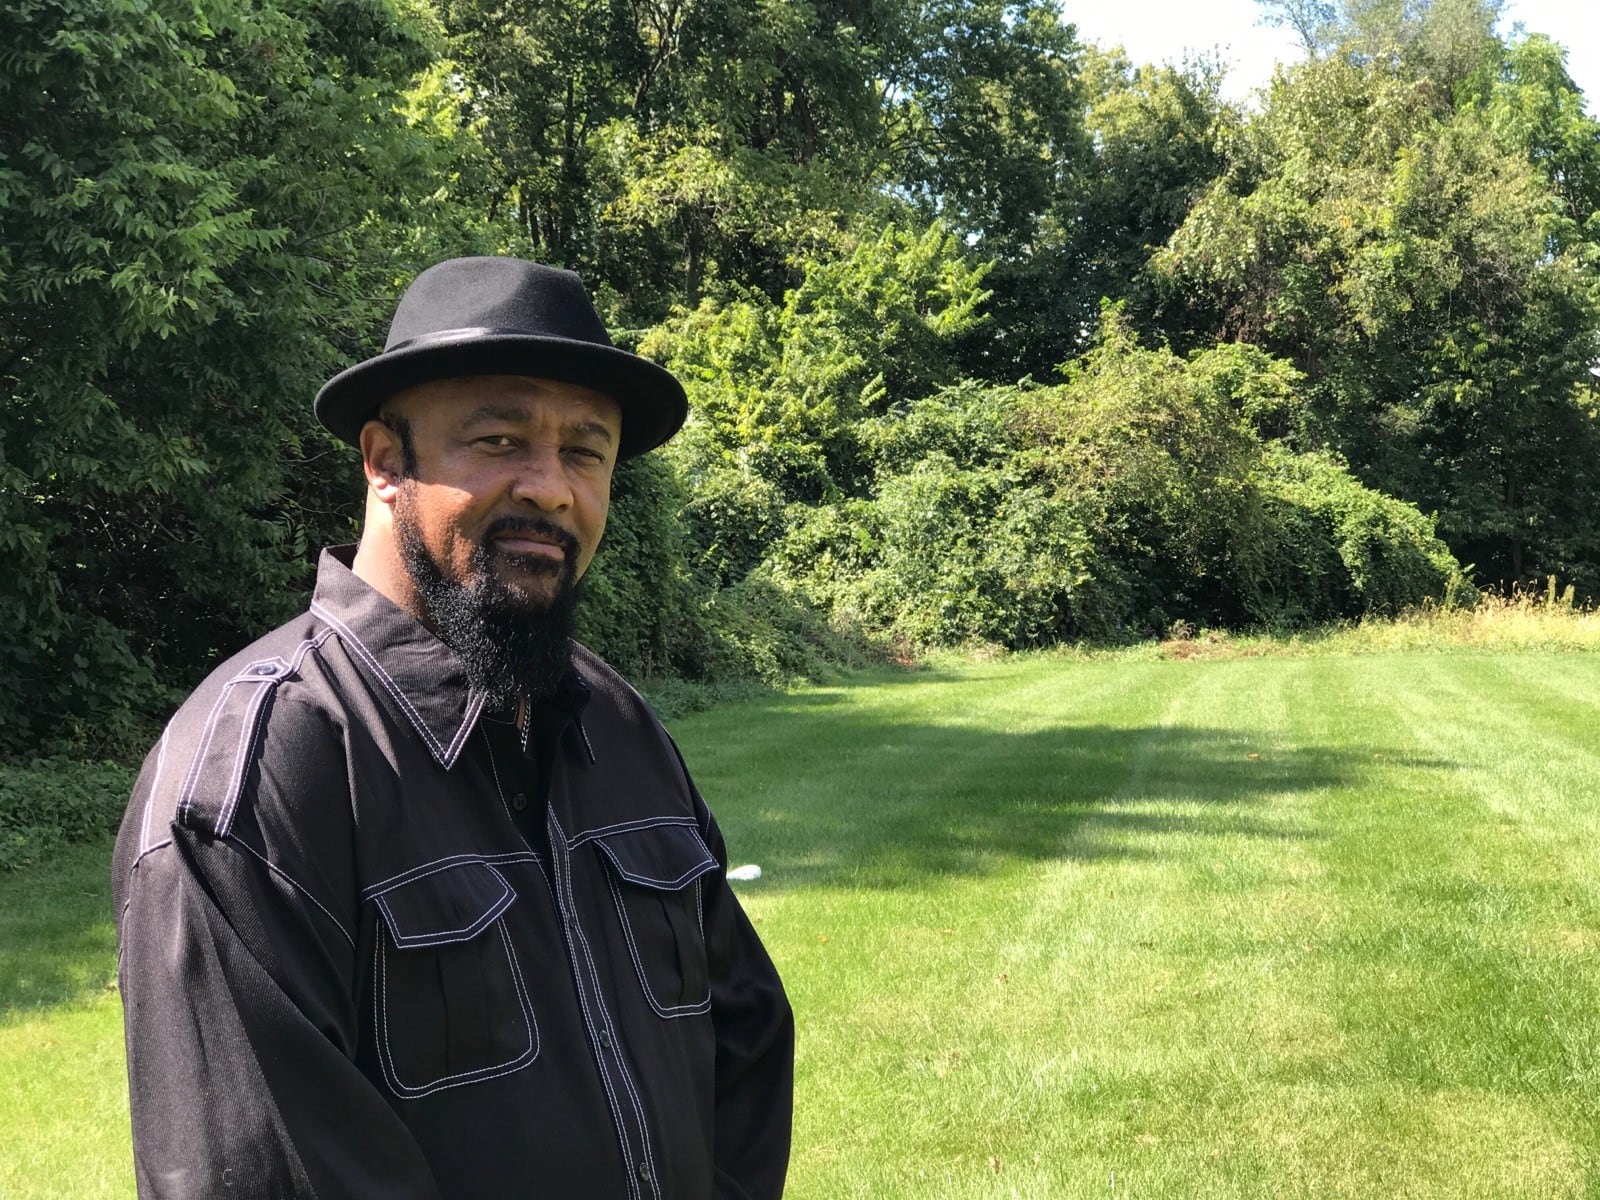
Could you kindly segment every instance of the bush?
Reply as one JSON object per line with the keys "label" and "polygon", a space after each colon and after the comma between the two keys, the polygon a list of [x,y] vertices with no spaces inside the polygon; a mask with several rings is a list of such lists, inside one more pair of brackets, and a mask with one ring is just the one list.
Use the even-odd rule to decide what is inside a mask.
{"label": "bush", "polygon": [[1071,499],[1025,483],[1021,477],[991,468],[962,469],[938,451],[907,472],[887,478],[877,499],[819,508],[799,517],[771,558],[774,575],[843,620],[915,644],[997,643],[1014,649],[1080,637],[1114,637],[1128,617],[1116,565],[1103,561],[1082,513]]}
{"label": "bush", "polygon": [[785,525],[785,502],[778,485],[745,465],[741,467],[719,467],[706,471],[696,479],[693,492],[680,513],[694,567],[707,584],[714,588],[728,587],[749,574],[761,561],[770,545],[783,533]]}
{"label": "bush", "polygon": [[1017,648],[1077,640],[1106,641],[1160,633],[1176,621],[1208,627],[1289,626],[1389,612],[1449,594],[1465,581],[1429,519],[1409,505],[1372,491],[1330,459],[1295,455],[1278,443],[1264,441],[1257,427],[1290,401],[1297,374],[1261,352],[1221,346],[1188,359],[1140,347],[1112,312],[1097,346],[1056,387],[960,385],[862,425],[860,442],[874,471],[871,497],[791,512],[788,532],[770,554],[774,576],[841,618],[922,646],[981,641]]}
{"label": "bush", "polygon": [[1306,604],[1308,617],[1394,615],[1428,601],[1449,600],[1472,590],[1461,568],[1435,531],[1434,521],[1410,505],[1361,485],[1344,467],[1321,455],[1291,453],[1275,449],[1267,460],[1260,483],[1277,518],[1279,577],[1296,578],[1303,596],[1329,605],[1325,614],[1317,604]]}
{"label": "bush", "polygon": [[771,485],[759,476],[718,471],[709,487],[689,497],[672,456],[652,455],[628,462],[617,472],[603,547],[587,575],[578,622],[578,637],[629,677],[652,681],[652,691],[667,694],[666,678],[736,690],[746,682],[776,687],[825,675],[836,665],[882,659],[871,640],[833,627],[824,613],[756,567],[765,549],[768,525],[779,529],[789,520]]}
{"label": "bush", "polygon": [[111,835],[120,823],[136,773],[111,762],[82,762],[59,758],[45,758],[22,765],[0,764],[0,870],[14,870],[40,861],[51,851],[62,844],[91,841]]}
{"label": "bush", "polygon": [[771,687],[785,687],[800,681],[826,679],[836,674],[840,667],[860,667],[887,659],[887,647],[846,621],[837,623],[763,568],[707,599],[702,615],[709,641],[704,678],[711,681],[754,680]]}
{"label": "bush", "polygon": [[659,455],[646,455],[623,464],[614,475],[609,516],[601,548],[584,579],[584,598],[578,610],[577,637],[622,672],[629,675],[696,674],[703,654],[703,633],[696,615],[700,593],[688,567],[689,547],[677,515],[685,500],[684,488],[672,466]]}

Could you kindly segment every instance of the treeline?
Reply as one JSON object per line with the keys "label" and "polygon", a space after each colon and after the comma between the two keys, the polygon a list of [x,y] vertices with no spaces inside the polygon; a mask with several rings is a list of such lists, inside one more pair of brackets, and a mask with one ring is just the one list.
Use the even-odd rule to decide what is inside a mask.
{"label": "treeline", "polygon": [[1135,638],[1187,624],[1293,626],[1558,575],[1588,598],[1600,590],[1600,131],[1547,39],[1497,36],[1494,0],[1265,4],[1304,37],[1306,60],[1281,71],[1255,109],[1224,103],[1213,63],[1151,68],[1079,40],[1052,3],[940,0],[17,0],[0,21],[0,754],[125,746],[215,659],[301,606],[317,546],[352,538],[360,494],[354,459],[311,421],[308,402],[323,378],[379,346],[393,297],[418,268],[455,253],[514,253],[579,270],[617,334],[681,375],[695,413],[675,443],[621,472],[607,547],[592,576],[584,636],[630,672],[694,679],[789,678],[857,645]]}

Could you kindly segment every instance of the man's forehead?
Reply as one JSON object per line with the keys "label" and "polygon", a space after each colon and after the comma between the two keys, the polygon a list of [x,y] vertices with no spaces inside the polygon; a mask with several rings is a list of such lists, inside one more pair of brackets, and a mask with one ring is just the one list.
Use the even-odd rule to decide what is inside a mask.
{"label": "man's forehead", "polygon": [[453,424],[470,424],[494,421],[525,423],[555,420],[584,423],[597,421],[607,428],[621,428],[621,407],[612,396],[582,385],[537,377],[504,375],[459,377],[426,382],[395,394],[384,407],[415,415],[427,412]]}

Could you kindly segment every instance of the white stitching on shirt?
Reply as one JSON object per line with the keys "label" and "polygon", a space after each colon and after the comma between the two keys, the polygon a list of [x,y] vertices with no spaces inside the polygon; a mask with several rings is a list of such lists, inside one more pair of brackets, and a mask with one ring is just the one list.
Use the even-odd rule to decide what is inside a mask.
{"label": "white stitching on shirt", "polygon": [[597,828],[574,835],[567,843],[569,850],[596,838],[602,838],[613,834],[657,827],[683,825],[698,827],[696,820],[691,816],[662,817],[646,818]]}
{"label": "white stitching on shirt", "polygon": [[214,735],[216,722],[230,689],[230,685],[224,685],[208,713],[199,745],[191,761],[180,791],[176,817],[181,822],[186,819],[193,800],[193,790],[197,786],[202,764],[209,750],[209,745]]}
{"label": "white stitching on shirt", "polygon": [[[301,640],[288,661],[275,657],[254,662],[225,685],[224,696],[234,685],[249,683],[261,685],[249,700],[227,785],[222,794],[226,799],[216,818],[214,831],[219,838],[229,836],[243,790],[245,780],[263,729],[262,718],[267,700],[286,676],[298,673],[307,655],[333,635],[329,628],[315,638]],[[269,665],[276,667],[271,675],[253,674],[256,668]],[[204,749],[208,755],[210,739],[208,735]],[[192,808],[192,793],[186,807]]]}
{"label": "white stitching on shirt", "polygon": [[447,760],[445,764],[447,768],[454,763],[472,730],[476,727],[477,721],[487,700],[486,694],[469,692],[467,707],[461,724],[447,751]]}
{"label": "white stitching on shirt", "polygon": [[[647,1179],[658,1200],[660,1195],[657,1169],[654,1164],[649,1141],[649,1131],[642,1101],[630,1073],[618,1056],[618,1073],[629,1094],[638,1126],[642,1154],[649,1171]],[[598,986],[599,972],[586,938],[578,925],[574,922],[573,935],[582,951],[589,968],[591,979],[596,981],[596,1004],[605,1027],[609,1032],[614,1045],[619,1040],[615,1024],[606,1008]],[[567,889],[569,900],[576,910],[575,898],[572,893],[569,864]]]}
{"label": "white stitching on shirt", "polygon": [[228,835],[226,840],[232,845],[237,845],[259,860],[272,872],[282,878],[327,916],[354,950],[355,939],[339,920],[303,885],[284,870],[242,839],[236,835]]}
{"label": "white stitching on shirt", "polygon": [[447,748],[438,739],[396,681],[392,678],[372,652],[352,629],[314,599],[309,610],[340,631],[341,638],[375,673],[423,737],[437,761],[448,770],[452,767],[466,736],[474,726],[486,697],[470,695],[462,724]]}
{"label": "white stitching on shirt", "polygon": [[169,735],[171,727],[169,723],[162,733],[157,749],[155,772],[149,789],[142,819],[139,842],[140,846],[140,858],[150,848],[148,843],[152,813],[159,790],[159,784],[164,764]]}
{"label": "white stitching on shirt", "polygon": [[[615,1044],[618,1039],[615,1025],[606,1009],[599,985],[599,972],[580,924],[576,919],[578,908],[572,888],[571,857],[567,857],[563,890],[575,919],[570,924],[572,939],[582,951],[595,987],[595,1003],[603,1023],[603,1027]],[[649,1142],[649,1131],[643,1104],[631,1075],[618,1053],[617,1072],[628,1092],[639,1132],[640,1147],[648,1174],[646,1178],[655,1197],[660,1200],[659,1172],[654,1163]],[[564,842],[567,837],[552,812],[548,821]],[[557,874],[558,881],[563,879],[558,867]],[[622,1141],[626,1148],[628,1140],[625,1136]]]}
{"label": "white stitching on shirt", "polygon": [[430,874],[449,869],[453,866],[471,863],[496,864],[536,860],[537,856],[531,851],[512,851],[495,854],[465,853],[452,855],[415,866],[385,880],[367,886],[361,893],[362,901],[369,900],[393,888]]}
{"label": "white stitching on shirt", "polygon": [[659,1001],[649,980],[635,939],[631,920],[627,914],[619,885],[607,874],[607,881],[623,930],[625,941],[628,947],[643,994],[650,1007],[662,1018],[671,1019],[702,1014],[710,1010],[711,1004],[709,979],[706,997],[703,1001],[674,1005],[668,1005]]}
{"label": "white stitching on shirt", "polygon": [[671,880],[659,879],[643,875],[625,868],[602,838],[598,843],[602,853],[611,864],[613,869],[623,878],[640,885],[666,891],[678,891],[688,883],[717,868],[717,862],[707,848],[706,857]]}
{"label": "white stitching on shirt", "polygon": [[229,773],[228,783],[223,795],[227,798],[215,821],[214,831],[219,838],[228,836],[239,801],[253,750],[262,732],[262,719],[267,699],[272,695],[276,681],[272,680],[265,686],[259,687],[249,699],[234,756],[235,761]]}
{"label": "white stitching on shirt", "polygon": [[375,1023],[382,1033],[377,1041],[386,1080],[397,1095],[405,1099],[417,1099],[446,1088],[465,1085],[512,1073],[530,1064],[537,1058],[540,1048],[538,1029],[522,973],[503,921],[497,928],[511,968],[515,988],[529,1034],[529,1047],[512,1060],[446,1076],[421,1085],[409,1085],[400,1080],[393,1056],[387,1020],[387,994],[385,940],[381,933],[375,940],[376,980],[374,988]]}
{"label": "white stitching on shirt", "polygon": [[[575,989],[592,1048],[599,1038],[586,986],[576,959],[580,935],[578,928],[575,903],[570,907],[562,901],[571,894],[563,880],[562,871],[563,856],[554,849],[565,842],[565,835],[552,811],[546,811],[546,833],[552,847],[552,868],[555,884],[552,889],[571,966],[577,976]],[[630,1198],[638,1195],[639,1190],[635,1172],[631,1140],[622,1124],[620,1105],[606,1063],[601,1060],[598,1071],[617,1130],[620,1149],[624,1160],[625,1177]],[[566,870],[570,877],[570,858],[566,858]],[[606,1028],[606,1035],[614,1040],[614,1035]],[[598,994],[594,1001],[599,1005]]]}
{"label": "white stitching on shirt", "polygon": [[[132,873],[142,862],[144,858],[163,848],[172,845],[174,839],[170,836],[141,850],[138,856],[130,866],[129,870],[130,878]],[[124,912],[129,905],[125,904]]]}
{"label": "white stitching on shirt", "polygon": [[437,930],[417,935],[407,935],[400,932],[400,923],[395,917],[387,901],[389,891],[375,898],[376,905],[382,910],[398,948],[409,949],[471,940],[489,923],[498,918],[516,898],[516,894],[502,874],[486,864],[481,864],[500,882],[504,890],[484,913],[475,918],[469,926],[453,930]]}

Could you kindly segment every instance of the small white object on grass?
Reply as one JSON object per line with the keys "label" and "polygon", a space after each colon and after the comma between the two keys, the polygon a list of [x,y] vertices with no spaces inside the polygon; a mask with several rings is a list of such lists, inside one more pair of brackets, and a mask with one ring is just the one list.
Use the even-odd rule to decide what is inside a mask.
{"label": "small white object on grass", "polygon": [[761,878],[762,874],[761,866],[754,864],[748,864],[730,869],[727,873],[726,878],[731,881],[753,881]]}

